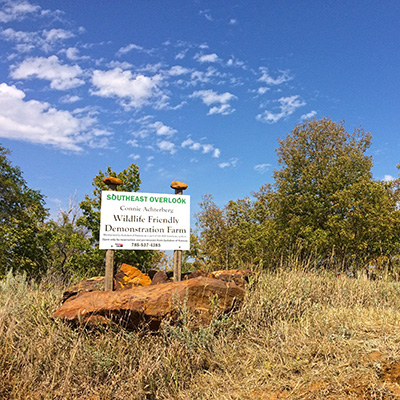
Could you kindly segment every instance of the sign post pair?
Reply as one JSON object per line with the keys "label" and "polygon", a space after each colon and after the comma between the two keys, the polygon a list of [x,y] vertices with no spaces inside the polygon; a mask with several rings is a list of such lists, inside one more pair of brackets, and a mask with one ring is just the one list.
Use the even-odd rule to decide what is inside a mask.
{"label": "sign post pair", "polygon": [[106,258],[106,271],[105,290],[113,290],[113,275],[114,249],[129,250],[174,250],[174,280],[181,280],[182,250],[190,250],[190,196],[183,195],[183,191],[187,188],[186,184],[176,181],[171,182],[171,186],[175,191],[175,195],[134,192],[124,192],[116,191],[117,186],[123,183],[120,179],[110,177],[102,180],[109,186],[109,191],[102,191],[100,231],[100,249],[107,249]]}

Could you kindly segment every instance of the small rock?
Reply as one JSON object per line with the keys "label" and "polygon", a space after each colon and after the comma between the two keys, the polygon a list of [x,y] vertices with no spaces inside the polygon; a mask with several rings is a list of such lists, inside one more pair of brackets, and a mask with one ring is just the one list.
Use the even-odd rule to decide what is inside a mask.
{"label": "small rock", "polygon": [[121,179],[113,177],[105,177],[107,178],[103,178],[103,182],[108,185],[116,185],[118,186],[123,184],[121,183],[123,183]]}
{"label": "small rock", "polygon": [[170,186],[173,189],[182,190],[186,190],[188,187],[189,186],[185,183],[177,181],[173,181]]}
{"label": "small rock", "polygon": [[163,271],[159,271],[155,273],[151,282],[151,285],[155,285],[165,283],[169,281],[168,275]]}

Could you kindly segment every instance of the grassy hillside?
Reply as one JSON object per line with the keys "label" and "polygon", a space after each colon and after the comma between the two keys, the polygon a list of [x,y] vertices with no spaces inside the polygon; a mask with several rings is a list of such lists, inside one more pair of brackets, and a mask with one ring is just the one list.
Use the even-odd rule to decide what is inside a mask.
{"label": "grassy hillside", "polygon": [[280,270],[273,273],[261,272],[250,285],[246,301],[242,309],[234,315],[215,320],[210,326],[197,330],[191,329],[190,316],[184,315],[182,327],[175,327],[165,324],[159,334],[144,332],[133,333],[113,328],[88,331],[82,328],[73,329],[61,322],[52,319],[52,314],[59,304],[63,286],[51,283],[32,284],[22,277],[9,274],[0,284],[0,399],[216,399],[392,399],[400,394],[400,284],[395,282],[365,280],[295,271]]}

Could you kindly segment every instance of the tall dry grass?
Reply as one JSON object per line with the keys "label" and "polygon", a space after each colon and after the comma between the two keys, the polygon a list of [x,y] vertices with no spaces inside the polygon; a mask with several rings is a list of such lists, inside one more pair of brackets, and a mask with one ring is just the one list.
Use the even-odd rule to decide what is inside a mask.
{"label": "tall dry grass", "polygon": [[213,320],[210,326],[192,330],[190,315],[183,314],[181,326],[164,325],[159,333],[134,332],[108,327],[96,330],[74,329],[57,320],[52,320],[52,314],[59,304],[63,288],[54,284],[37,284],[27,281],[25,277],[9,274],[0,284],[0,399],[216,399],[350,399],[354,398],[377,399],[396,398],[396,376],[384,378],[386,372],[400,360],[400,284],[394,282],[353,279],[309,272],[282,269],[272,273],[260,272],[250,284],[245,304],[237,313]]}

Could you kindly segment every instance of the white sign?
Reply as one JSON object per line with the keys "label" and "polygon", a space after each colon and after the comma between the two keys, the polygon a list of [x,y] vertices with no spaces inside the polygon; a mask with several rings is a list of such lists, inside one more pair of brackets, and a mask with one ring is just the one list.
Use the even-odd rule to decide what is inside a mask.
{"label": "white sign", "polygon": [[103,191],[102,194],[99,249],[159,250],[189,250],[190,246],[190,196],[184,195],[158,194],[151,193],[133,192]]}

